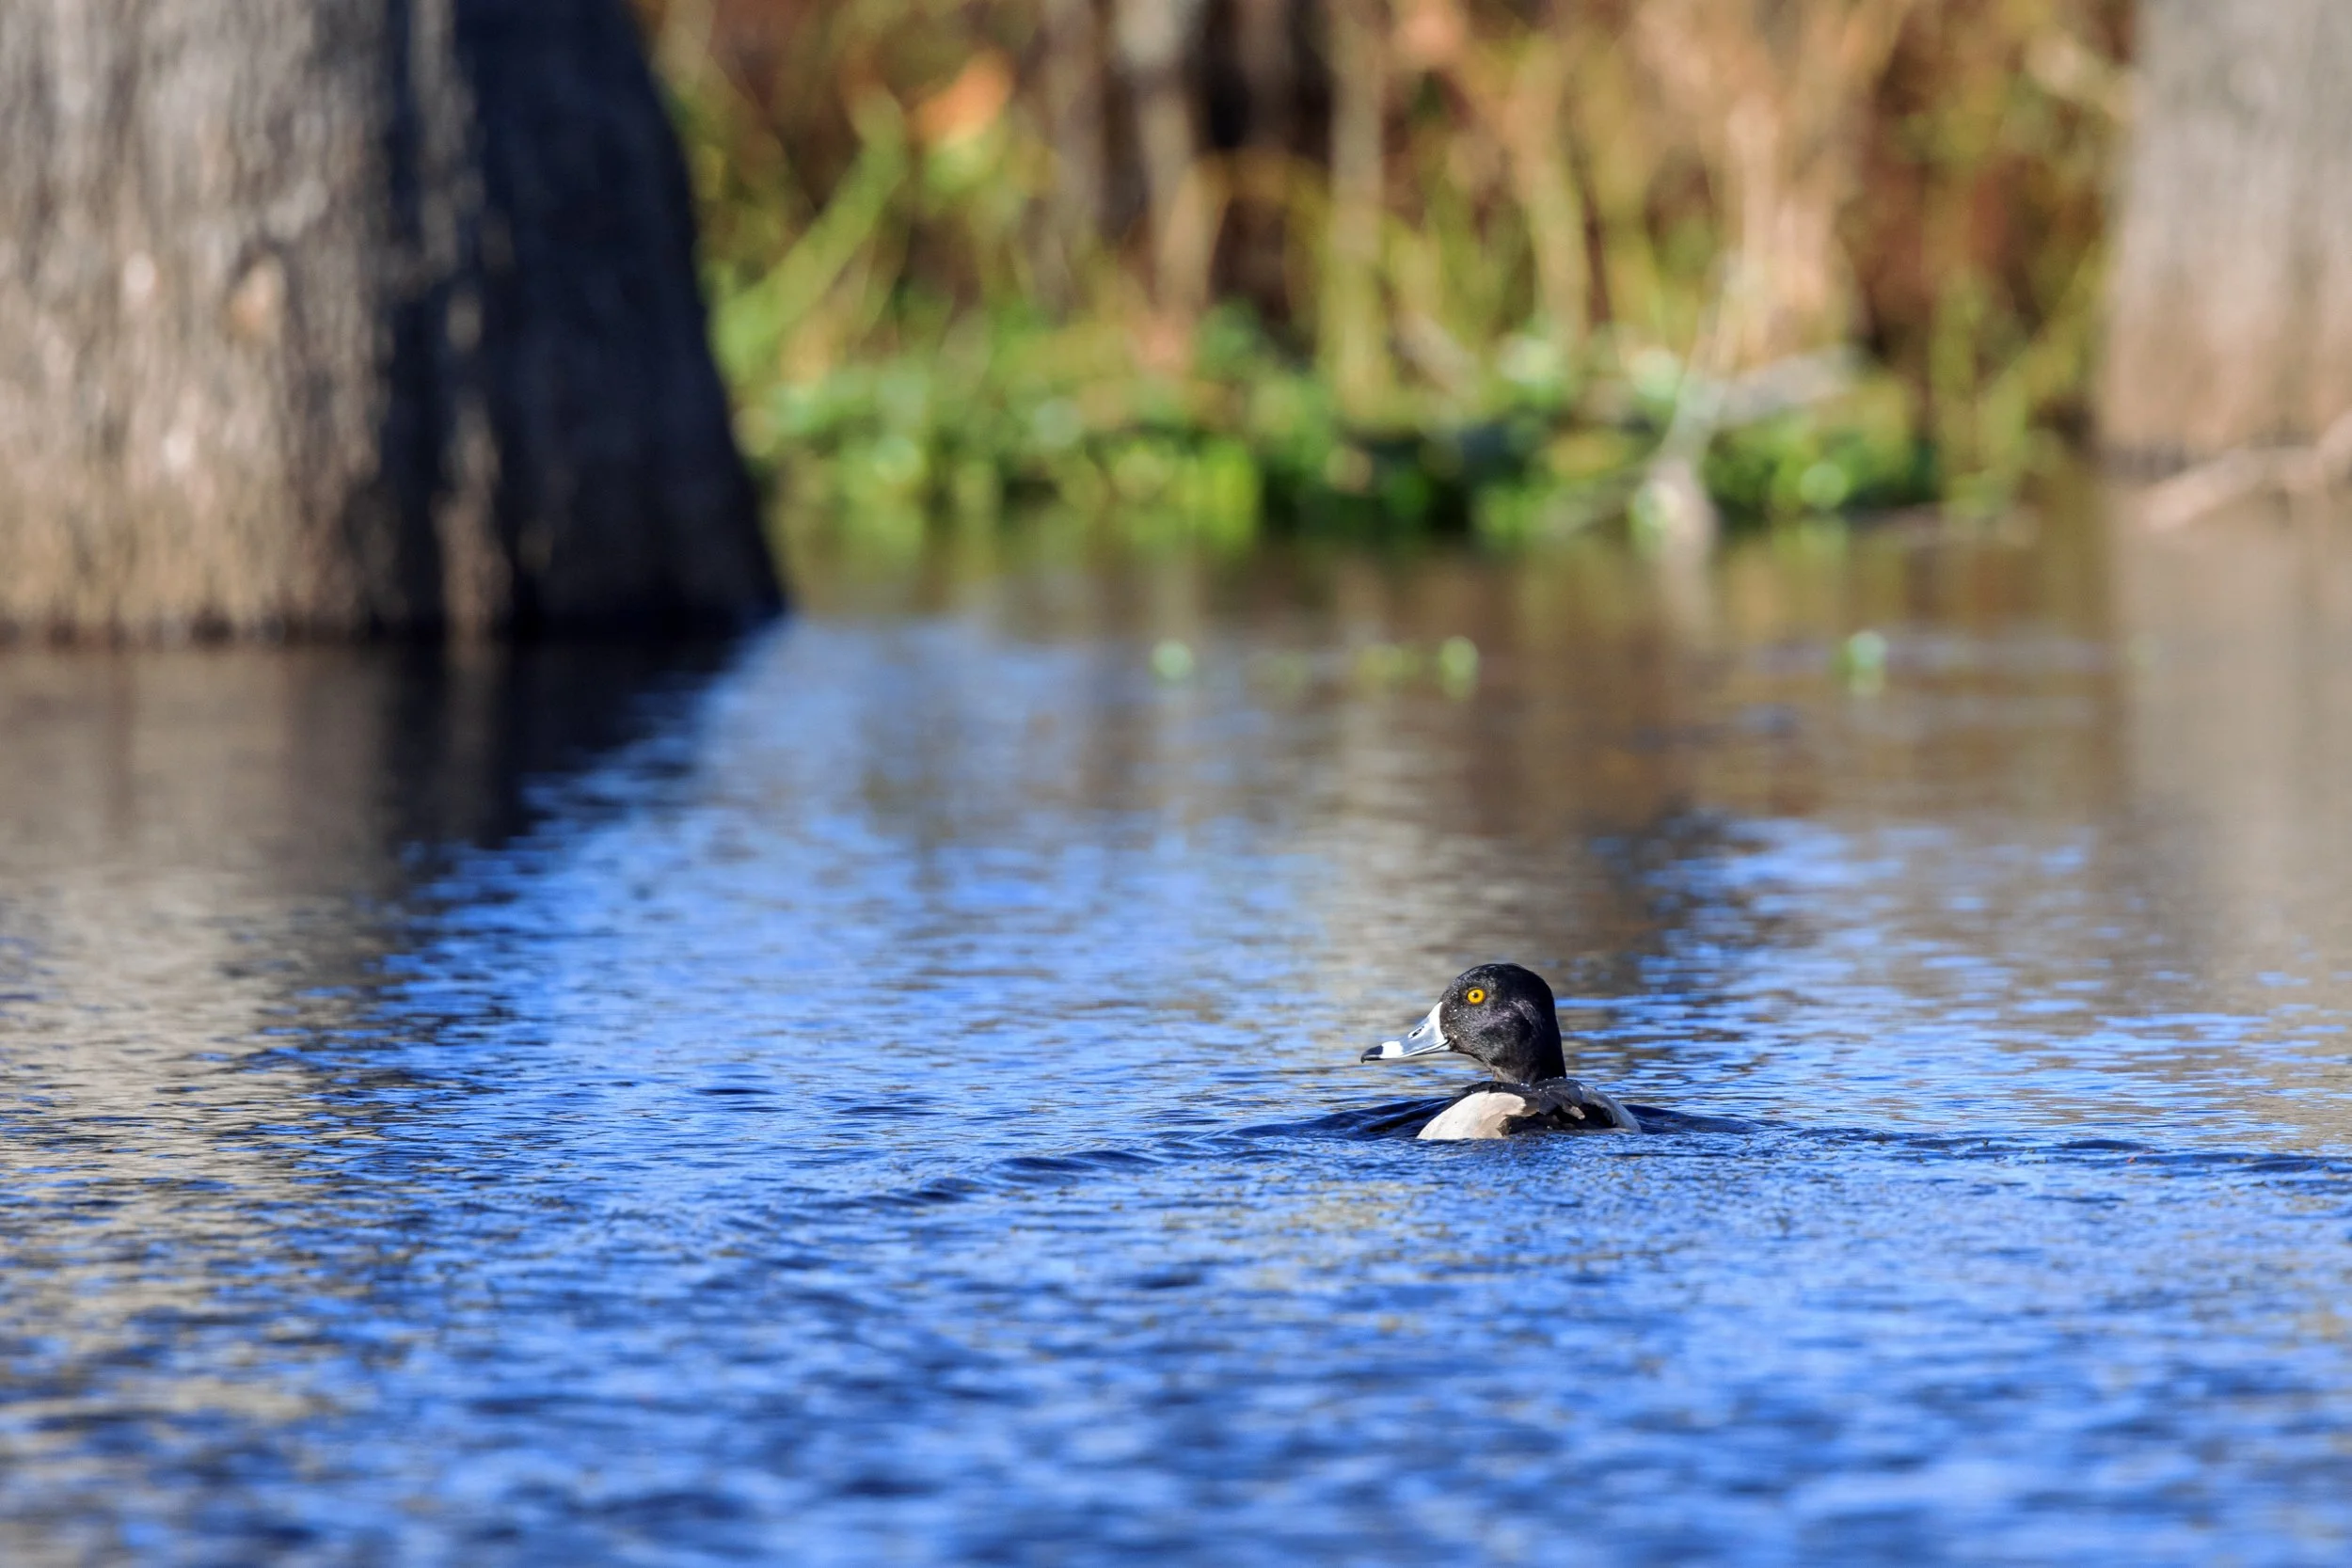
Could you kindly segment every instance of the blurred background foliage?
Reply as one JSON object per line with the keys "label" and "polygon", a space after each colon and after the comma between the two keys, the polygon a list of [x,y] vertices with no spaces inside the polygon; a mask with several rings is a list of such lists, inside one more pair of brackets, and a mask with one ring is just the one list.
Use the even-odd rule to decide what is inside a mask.
{"label": "blurred background foliage", "polygon": [[786,532],[845,531],[870,548],[914,551],[933,530],[994,529],[1008,520],[1240,546],[1266,530],[1370,537],[1461,529],[1502,542],[1546,538],[1629,518],[1637,535],[1924,505],[1978,515],[2005,508],[2084,431],[2110,157],[2123,129],[2130,0],[639,0],[702,201],[713,331],[747,452],[771,483]]}

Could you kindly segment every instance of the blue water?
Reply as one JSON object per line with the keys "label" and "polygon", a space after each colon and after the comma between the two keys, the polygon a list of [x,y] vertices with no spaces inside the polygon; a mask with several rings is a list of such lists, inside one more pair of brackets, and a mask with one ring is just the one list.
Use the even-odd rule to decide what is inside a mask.
{"label": "blue water", "polygon": [[[1931,548],[1894,541],[1824,558],[1759,546],[1728,561],[1697,601],[1626,560],[1005,567],[942,588],[818,594],[809,614],[743,645],[675,659],[288,650],[0,654],[0,1558],[10,1562],[2342,1562],[2352,1550],[2352,910],[2343,634],[2293,560],[2210,590],[2211,561],[2026,544]],[[1560,990],[1575,1070],[1635,1101],[1726,1117],[1722,1130],[1431,1147],[1394,1134],[1462,1074],[1357,1062],[1470,961],[1533,964]],[[1457,632],[1485,652],[1475,684],[1441,682],[1422,654]],[[1888,637],[1883,682],[1837,654],[1859,625]],[[1152,647],[1177,636],[1195,655],[1188,679],[1155,678]]]}

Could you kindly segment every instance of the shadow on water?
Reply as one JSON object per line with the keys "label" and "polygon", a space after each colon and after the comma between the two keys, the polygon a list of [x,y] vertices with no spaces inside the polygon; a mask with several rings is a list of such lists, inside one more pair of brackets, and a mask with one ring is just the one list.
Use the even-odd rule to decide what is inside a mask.
{"label": "shadow on water", "polygon": [[555,643],[457,653],[416,649],[389,655],[396,664],[383,678],[386,747],[383,797],[390,811],[391,841],[409,853],[413,847],[460,844],[493,849],[524,833],[544,817],[548,794],[622,751],[652,741],[667,747],[666,764],[679,770],[691,765],[694,705],[699,695],[758,642],[709,641],[640,647]]}
{"label": "shadow on water", "polygon": [[[462,856],[509,847],[555,812],[593,818],[597,801],[566,787],[618,753],[634,750],[645,777],[689,766],[697,697],[739,654],[732,646],[686,644],[660,651],[558,644],[518,649],[199,648],[135,651],[18,649],[0,660],[0,847],[8,873],[0,894],[0,947],[23,987],[8,1002],[67,1007],[66,1055],[91,1083],[136,1095],[140,1071],[166,1067],[194,1033],[242,1049],[305,996],[373,970],[403,943],[414,896]],[[123,1055],[99,1066],[109,1042]]]}

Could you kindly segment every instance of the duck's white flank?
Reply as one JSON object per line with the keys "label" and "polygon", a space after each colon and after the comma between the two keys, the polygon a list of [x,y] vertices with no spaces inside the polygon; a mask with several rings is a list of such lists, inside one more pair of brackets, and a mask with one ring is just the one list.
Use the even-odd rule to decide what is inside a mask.
{"label": "duck's white flank", "polygon": [[1530,1113],[1530,1103],[1518,1095],[1500,1090],[1471,1095],[1455,1102],[1423,1127],[1416,1137],[1424,1140],[1455,1140],[1501,1138],[1506,1135],[1506,1119]]}

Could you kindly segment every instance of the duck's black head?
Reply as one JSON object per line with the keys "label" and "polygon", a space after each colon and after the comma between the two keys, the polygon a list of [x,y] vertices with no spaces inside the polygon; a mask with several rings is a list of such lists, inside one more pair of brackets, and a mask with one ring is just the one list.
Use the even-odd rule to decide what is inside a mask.
{"label": "duck's black head", "polygon": [[1479,965],[1457,975],[1422,1022],[1402,1039],[1388,1041],[1364,1053],[1363,1061],[1402,1060],[1450,1051],[1470,1056],[1505,1082],[1531,1084],[1566,1076],[1553,992],[1535,973],[1512,963]]}

